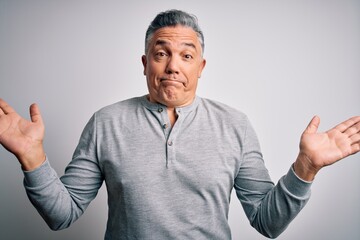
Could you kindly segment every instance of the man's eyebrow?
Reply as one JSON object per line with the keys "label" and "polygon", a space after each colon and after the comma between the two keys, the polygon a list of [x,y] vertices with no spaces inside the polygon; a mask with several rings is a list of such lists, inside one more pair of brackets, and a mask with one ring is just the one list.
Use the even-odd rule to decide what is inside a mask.
{"label": "man's eyebrow", "polygon": [[[164,40],[159,39],[159,41],[158,39],[155,43],[155,46],[160,45],[160,46],[167,45],[170,43]],[[184,46],[190,47],[196,50],[196,48],[195,44],[194,44],[190,42],[184,42],[180,45],[186,45]]]}
{"label": "man's eyebrow", "polygon": [[185,43],[187,42],[183,43],[183,45],[193,48],[196,50],[196,48],[195,44],[191,43]]}
{"label": "man's eyebrow", "polygon": [[163,46],[161,45],[166,45],[169,43],[164,40],[158,40],[155,42],[155,46],[159,45]]}

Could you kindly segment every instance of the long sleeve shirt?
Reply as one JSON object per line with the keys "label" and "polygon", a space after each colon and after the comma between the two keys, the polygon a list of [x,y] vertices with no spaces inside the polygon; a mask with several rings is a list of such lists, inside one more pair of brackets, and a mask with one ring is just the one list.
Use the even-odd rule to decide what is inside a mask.
{"label": "long sleeve shirt", "polygon": [[64,229],[81,216],[104,182],[107,188],[109,211],[105,239],[231,239],[231,233],[228,223],[228,215],[231,192],[234,189],[252,226],[265,236],[272,238],[278,236],[305,205],[310,196],[310,183],[303,181],[296,176],[292,168],[274,185],[265,166],[257,137],[246,115],[239,111],[216,101],[196,97],[191,105],[176,108],[177,121],[171,126],[165,105],[148,102],[146,95],[122,101],[100,109],[91,117],[82,134],[72,160],[67,167],[63,176],[59,178],[47,159],[42,166],[30,172],[24,172],[24,183],[28,196],[41,215],[52,229]]}

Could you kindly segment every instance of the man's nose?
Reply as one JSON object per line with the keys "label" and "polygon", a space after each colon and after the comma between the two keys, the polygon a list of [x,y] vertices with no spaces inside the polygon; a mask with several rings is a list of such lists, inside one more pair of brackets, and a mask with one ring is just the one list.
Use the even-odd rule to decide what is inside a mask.
{"label": "man's nose", "polygon": [[179,72],[179,60],[175,57],[173,56],[169,58],[166,68],[166,73],[169,74],[175,74],[173,73],[178,74]]}

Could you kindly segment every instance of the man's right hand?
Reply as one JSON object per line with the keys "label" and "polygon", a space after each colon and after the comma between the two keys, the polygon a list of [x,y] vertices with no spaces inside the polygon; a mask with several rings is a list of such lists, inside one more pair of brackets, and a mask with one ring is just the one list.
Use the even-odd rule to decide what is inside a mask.
{"label": "man's right hand", "polygon": [[4,100],[0,99],[0,143],[5,148],[16,156],[22,166],[23,170],[30,171],[40,166],[45,161],[45,153],[43,147],[43,142],[45,129],[39,108],[35,103],[30,106],[30,112],[31,122],[18,115],[13,108],[7,104]]}

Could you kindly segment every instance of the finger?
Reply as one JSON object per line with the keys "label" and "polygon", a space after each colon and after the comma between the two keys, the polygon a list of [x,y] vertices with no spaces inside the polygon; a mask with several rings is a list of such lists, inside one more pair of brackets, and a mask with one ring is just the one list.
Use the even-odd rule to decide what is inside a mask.
{"label": "finger", "polygon": [[350,155],[358,153],[360,150],[360,142],[358,142],[352,145],[351,146],[351,151]]}
{"label": "finger", "polygon": [[304,132],[307,133],[316,133],[320,123],[320,118],[318,116],[314,116],[308,125]]}
{"label": "finger", "polygon": [[354,144],[359,143],[360,145],[360,133],[359,133],[352,135],[350,138],[351,143]]}
{"label": "finger", "polygon": [[348,128],[344,133],[348,135],[350,137],[351,137],[356,134],[359,134],[360,132],[360,122],[357,123]]}
{"label": "finger", "polygon": [[336,126],[335,125],[335,129],[339,130],[341,132],[345,132],[347,129],[360,122],[360,116],[357,116],[353,117],[341,123]]}
{"label": "finger", "polygon": [[30,107],[30,113],[31,121],[35,123],[36,122],[42,122],[42,117],[40,111],[40,110],[37,104],[32,104]]}
{"label": "finger", "polygon": [[10,112],[14,112],[14,109],[9,105],[4,100],[0,99],[0,108],[2,111],[2,113],[7,114],[12,113]]}

